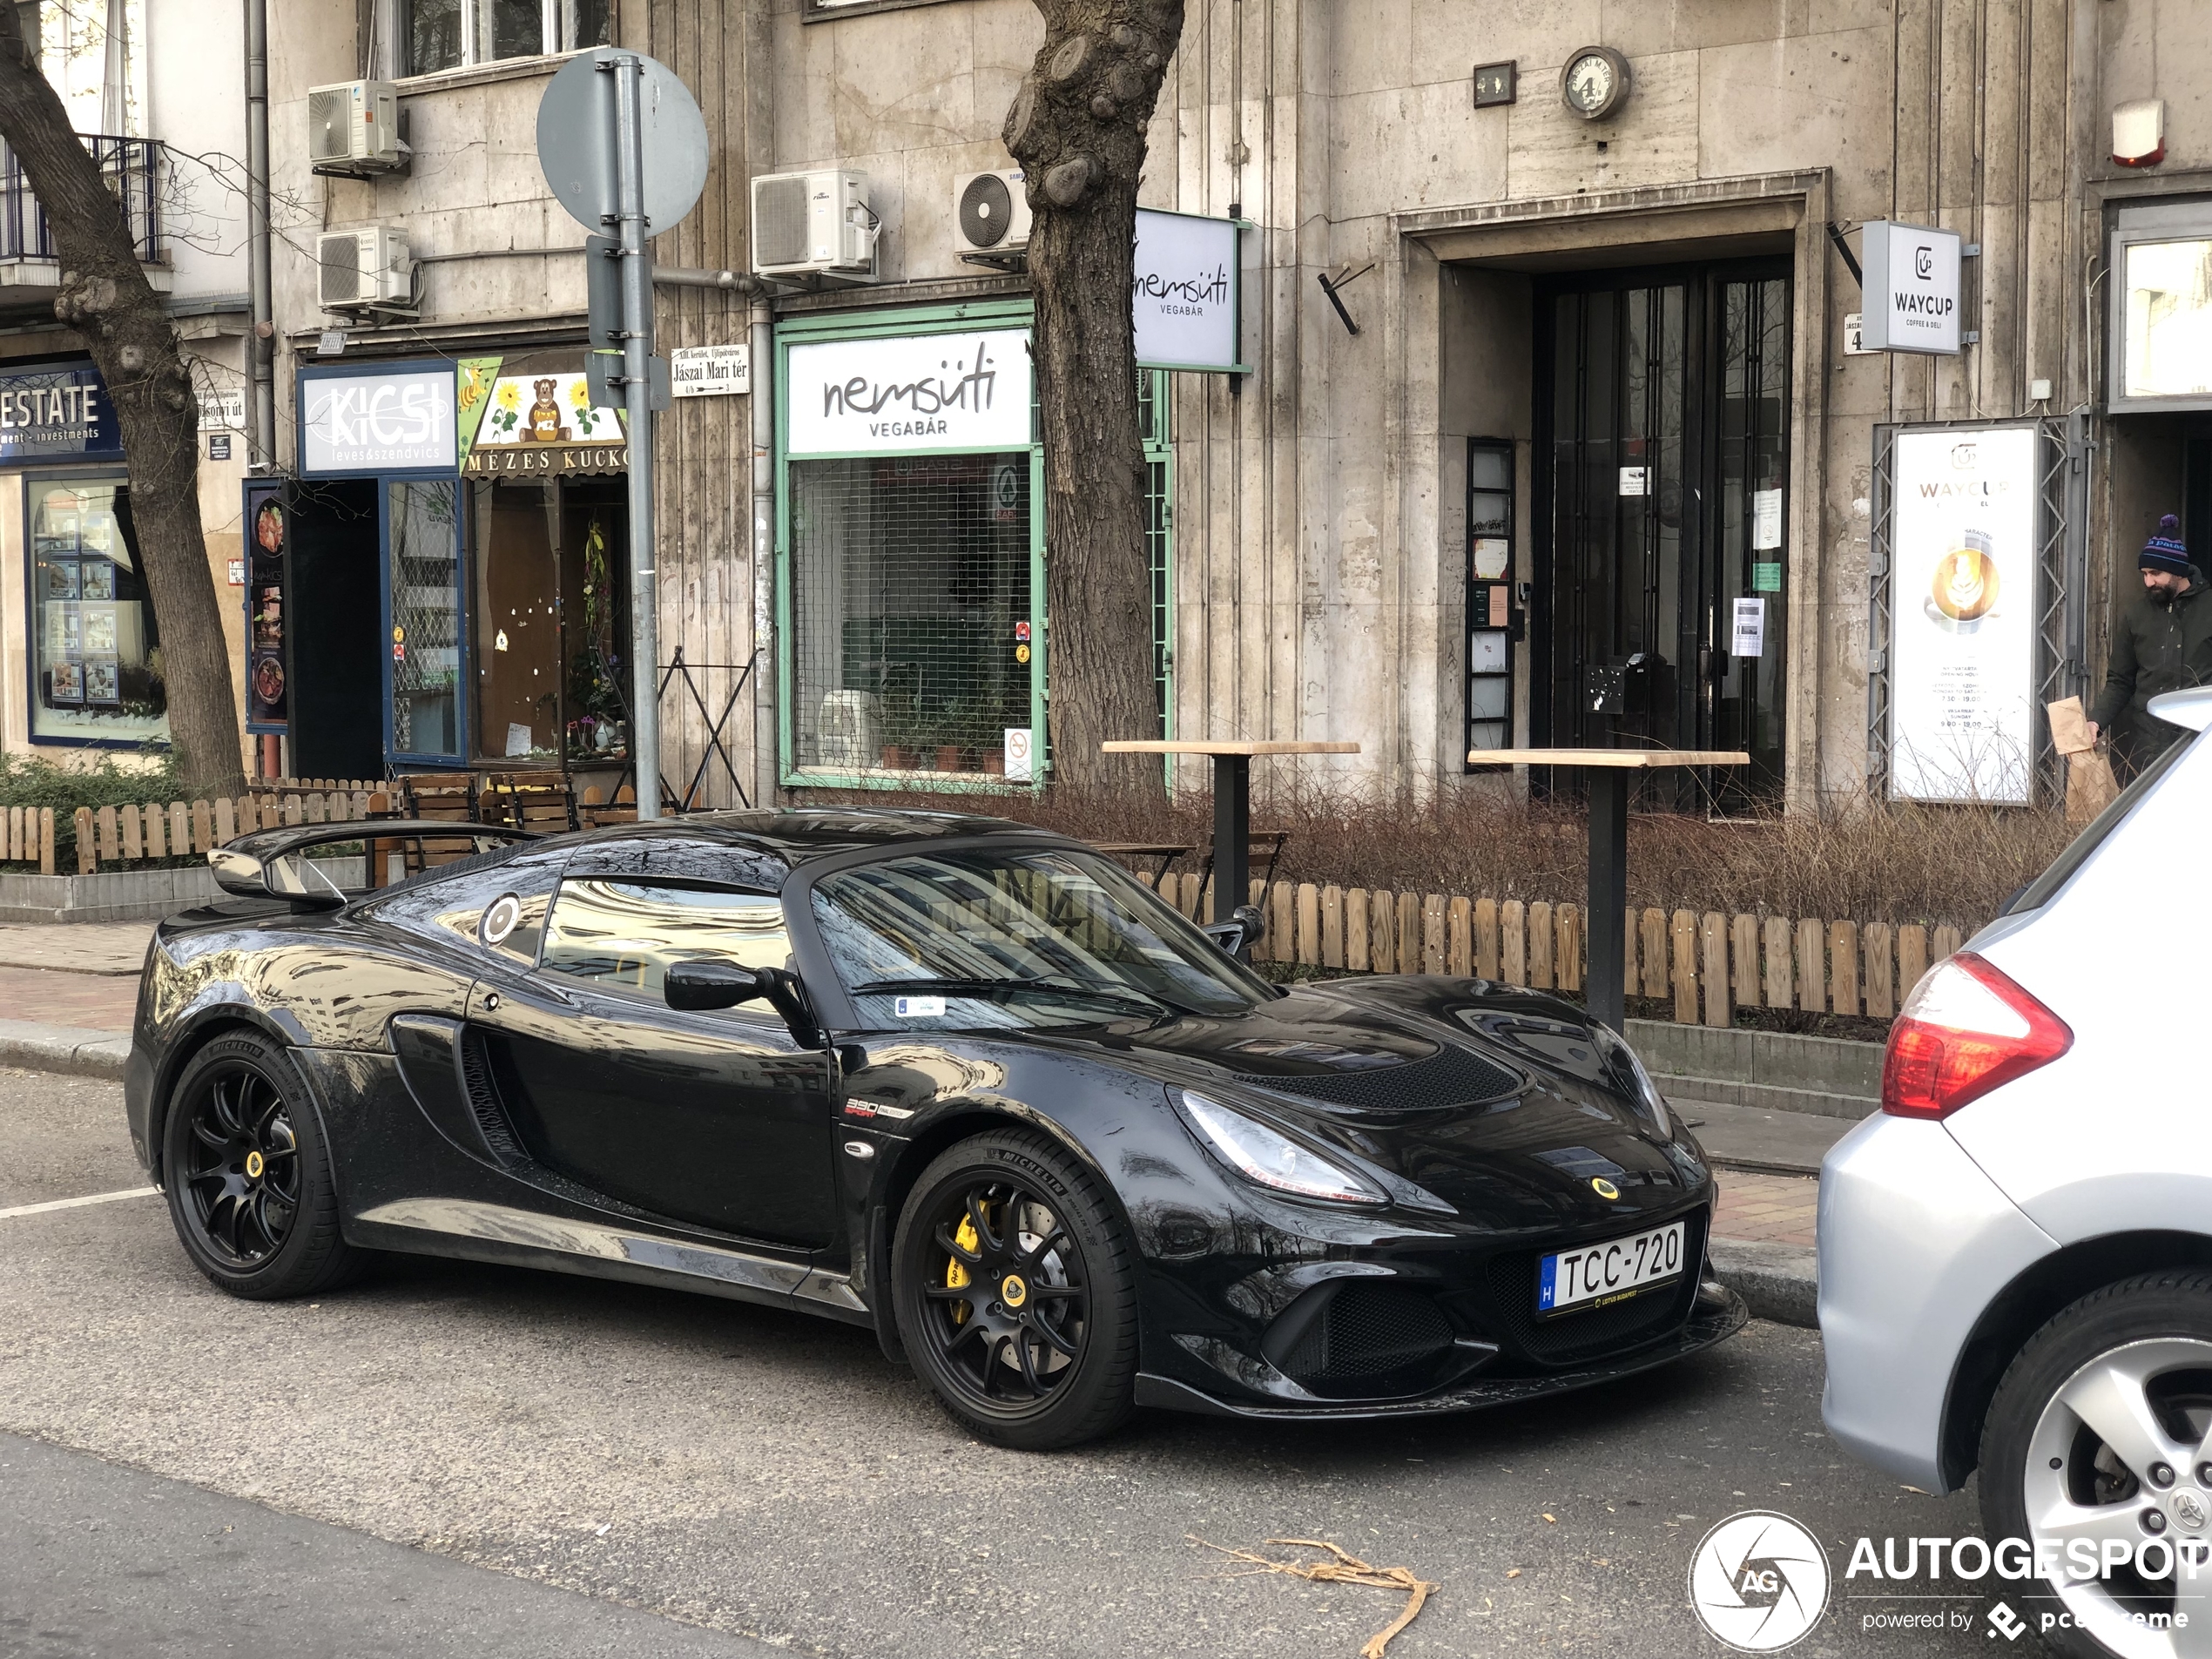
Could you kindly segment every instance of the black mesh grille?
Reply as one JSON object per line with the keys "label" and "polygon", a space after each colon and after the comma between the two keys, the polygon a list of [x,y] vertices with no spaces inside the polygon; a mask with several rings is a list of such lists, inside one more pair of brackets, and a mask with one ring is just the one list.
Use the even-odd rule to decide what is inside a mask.
{"label": "black mesh grille", "polygon": [[502,1161],[515,1165],[525,1161],[524,1154],[515,1138],[500,1101],[482,1036],[473,1031],[465,1032],[459,1045],[460,1067],[469,1104],[489,1147]]}
{"label": "black mesh grille", "polygon": [[1504,1068],[1463,1049],[1447,1048],[1433,1057],[1405,1064],[1372,1069],[1294,1076],[1243,1075],[1238,1080],[1264,1089],[1368,1110],[1422,1110],[1465,1105],[1509,1095],[1520,1086],[1520,1079]]}
{"label": "black mesh grille", "polygon": [[1307,1383],[1381,1375],[1427,1361],[1451,1346],[1453,1333],[1444,1314],[1428,1297],[1394,1284],[1352,1284],[1339,1291],[1284,1359],[1280,1370],[1292,1378]]}
{"label": "black mesh grille", "polygon": [[1011,193],[1005,181],[995,173],[981,173],[971,179],[963,191],[957,211],[962,235],[974,247],[992,247],[1003,241],[1012,225],[1013,207]]}
{"label": "black mesh grille", "polygon": [[1496,1258],[1490,1265],[1491,1287],[1511,1340],[1533,1358],[1548,1364],[1569,1364],[1621,1351],[1645,1339],[1655,1339],[1683,1323],[1696,1296],[1704,1253],[1707,1212],[1702,1208],[1684,1217],[1683,1273],[1679,1279],[1609,1306],[1539,1318],[1535,1315],[1538,1264],[1543,1252],[1517,1252]]}

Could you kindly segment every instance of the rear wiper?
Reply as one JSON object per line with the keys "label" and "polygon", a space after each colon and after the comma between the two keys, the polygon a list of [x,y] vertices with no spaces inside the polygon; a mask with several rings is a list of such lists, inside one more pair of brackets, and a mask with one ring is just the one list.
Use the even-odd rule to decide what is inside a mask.
{"label": "rear wiper", "polygon": [[854,995],[937,995],[1003,1001],[1015,994],[1026,994],[1127,1008],[1163,1017],[1172,1011],[1166,1003],[1141,993],[1083,986],[1075,982],[1047,979],[941,978],[904,978],[871,981],[852,988]]}

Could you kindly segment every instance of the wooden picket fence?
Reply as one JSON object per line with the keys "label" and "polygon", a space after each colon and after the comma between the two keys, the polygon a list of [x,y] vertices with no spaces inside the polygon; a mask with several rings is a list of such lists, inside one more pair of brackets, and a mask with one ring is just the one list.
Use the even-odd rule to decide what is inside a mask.
{"label": "wooden picket fence", "polygon": [[[1738,1007],[1765,1007],[1888,1019],[1927,967],[1959,949],[1964,935],[1959,927],[1804,919],[1649,908],[1628,914],[1624,935],[1624,991],[1629,996],[1670,1001],[1674,1022],[1726,1027]],[[1266,915],[1266,934],[1253,953],[1258,960],[1359,973],[1425,973],[1481,977],[1521,988],[1581,991],[1587,956],[1581,908],[1573,904],[1253,881],[1251,900]],[[1196,873],[1163,876],[1158,890],[1185,914],[1200,920],[1211,907]]]}
{"label": "wooden picket fence", "polygon": [[[149,860],[200,854],[260,828],[351,822],[388,813],[391,800],[381,786],[363,783],[323,790],[299,788],[249,794],[235,799],[75,809],[76,873],[88,875],[105,866],[127,866]],[[31,809],[13,808],[9,814],[9,857],[37,856],[42,872],[54,873],[52,809],[37,809],[36,852],[19,855],[17,847],[33,845],[28,826],[24,841],[17,840],[17,818],[32,816]]]}

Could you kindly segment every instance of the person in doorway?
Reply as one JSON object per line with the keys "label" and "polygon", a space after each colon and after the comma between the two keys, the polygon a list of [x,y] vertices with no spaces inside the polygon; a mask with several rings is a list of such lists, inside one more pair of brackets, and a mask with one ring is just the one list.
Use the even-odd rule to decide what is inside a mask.
{"label": "person in doorway", "polygon": [[2133,770],[2147,766],[2183,734],[2183,729],[2152,717],[2146,707],[2152,698],[2166,691],[2212,683],[2212,602],[2206,601],[2207,575],[2190,562],[2175,516],[2167,514],[2139,556],[2143,590],[2123,605],[2115,622],[2106,684],[2092,711],[2087,732],[2093,741],[2109,728],[2116,757]]}

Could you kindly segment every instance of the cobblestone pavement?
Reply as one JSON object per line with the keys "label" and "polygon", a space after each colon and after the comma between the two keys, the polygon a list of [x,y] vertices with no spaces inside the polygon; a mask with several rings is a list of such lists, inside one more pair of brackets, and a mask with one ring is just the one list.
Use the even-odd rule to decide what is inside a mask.
{"label": "cobblestone pavement", "polygon": [[49,968],[0,966],[0,1017],[127,1034],[132,1028],[138,993],[137,977],[57,971]]}
{"label": "cobblestone pavement", "polygon": [[1818,1184],[1817,1177],[1768,1175],[1723,1170],[1718,1177],[1722,1194],[1713,1231],[1716,1237],[1761,1242],[1809,1245],[1814,1244]]}

